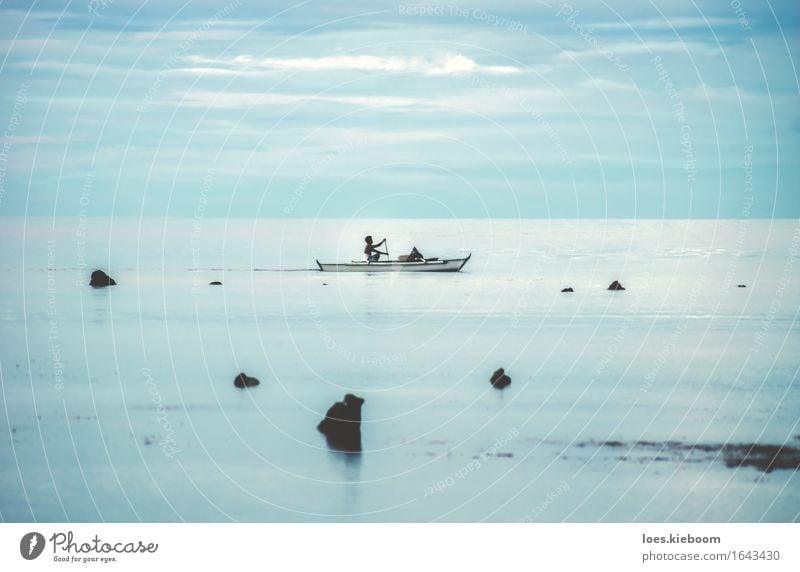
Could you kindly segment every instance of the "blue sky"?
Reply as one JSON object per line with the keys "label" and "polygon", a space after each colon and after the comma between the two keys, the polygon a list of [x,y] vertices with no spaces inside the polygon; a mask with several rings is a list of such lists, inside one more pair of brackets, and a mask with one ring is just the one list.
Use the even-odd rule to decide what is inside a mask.
{"label": "blue sky", "polygon": [[0,215],[183,216],[342,217],[796,217],[800,216],[799,157],[798,9],[795,1],[538,2],[269,2],[246,0],[141,3],[127,0],[92,0],[88,2],[0,2],[1,86]]}

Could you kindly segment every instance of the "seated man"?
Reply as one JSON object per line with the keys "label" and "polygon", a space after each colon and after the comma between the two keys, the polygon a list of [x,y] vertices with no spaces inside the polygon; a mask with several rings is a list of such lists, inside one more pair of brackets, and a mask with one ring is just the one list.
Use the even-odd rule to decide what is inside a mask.
{"label": "seated man", "polygon": [[386,242],[385,238],[380,242],[374,245],[372,236],[368,236],[364,238],[366,244],[364,249],[364,253],[368,262],[375,262],[379,260],[381,254],[388,255],[388,253],[379,251],[376,247]]}
{"label": "seated man", "polygon": [[413,247],[411,253],[407,255],[402,255],[398,257],[398,260],[403,261],[409,262],[424,261],[425,259],[422,253],[418,251],[416,247]]}

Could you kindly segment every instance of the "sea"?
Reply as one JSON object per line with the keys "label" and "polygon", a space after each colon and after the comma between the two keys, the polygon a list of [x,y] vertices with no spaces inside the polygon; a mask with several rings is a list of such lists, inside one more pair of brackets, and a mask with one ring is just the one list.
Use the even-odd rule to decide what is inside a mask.
{"label": "sea", "polygon": [[[194,218],[0,218],[0,520],[7,522],[795,522],[800,520],[800,384],[800,259],[800,220],[222,219]],[[460,273],[320,273],[316,263],[361,260],[365,235],[386,240],[391,259],[416,247],[427,257],[472,257]],[[363,398],[360,453],[333,450],[316,428],[330,406],[349,392]],[[106,271],[118,285],[95,289],[88,282],[95,269]],[[237,389],[232,382],[241,371],[260,380],[258,387]],[[506,389],[493,388],[489,378],[501,367],[512,380]],[[614,280],[626,289],[608,290]],[[776,464],[763,460],[771,450]]]}

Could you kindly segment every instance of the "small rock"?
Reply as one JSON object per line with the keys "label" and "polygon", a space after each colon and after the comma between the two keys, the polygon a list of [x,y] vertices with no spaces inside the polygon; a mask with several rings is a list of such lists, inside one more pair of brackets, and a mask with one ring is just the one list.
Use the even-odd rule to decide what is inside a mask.
{"label": "small rock", "polygon": [[109,276],[102,270],[96,270],[92,272],[90,282],[90,286],[98,288],[116,285],[115,280]]}
{"label": "small rock", "polygon": [[511,378],[506,375],[503,368],[499,368],[499,369],[495,371],[491,377],[490,382],[495,388],[502,389],[506,387],[511,384]]}
{"label": "small rock", "polygon": [[222,282],[220,281],[213,281],[208,284],[210,285],[222,285]]}
{"label": "small rock", "polygon": [[238,388],[242,388],[258,386],[260,382],[257,378],[247,376],[243,371],[234,379],[234,386]]}
{"label": "small rock", "polygon": [[561,290],[562,293],[569,293],[574,292],[573,288],[569,287],[568,287]]}
{"label": "small rock", "polygon": [[746,288],[746,285],[744,284],[740,284],[736,286],[739,288]]}
{"label": "small rock", "polygon": [[322,284],[323,286],[327,286],[329,284],[324,282]]}
{"label": "small rock", "polygon": [[609,285],[608,290],[615,291],[624,291],[625,289],[619,282],[615,280]]}
{"label": "small rock", "polygon": [[360,452],[362,448],[360,427],[361,419],[361,411],[364,399],[348,393],[344,396],[344,401],[334,403],[328,410],[324,419],[318,424],[317,429],[326,436],[327,444],[332,448],[348,452]]}

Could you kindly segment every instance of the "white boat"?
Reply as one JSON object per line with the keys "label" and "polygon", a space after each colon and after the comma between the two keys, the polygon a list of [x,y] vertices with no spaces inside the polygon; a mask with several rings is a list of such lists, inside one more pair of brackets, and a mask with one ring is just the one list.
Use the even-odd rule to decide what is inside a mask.
{"label": "white boat", "polygon": [[321,263],[317,260],[320,271],[337,272],[365,272],[369,273],[378,272],[459,272],[471,257],[471,253],[466,258],[446,259],[430,259],[412,262],[393,260],[371,262],[361,261],[354,261],[347,263]]}

